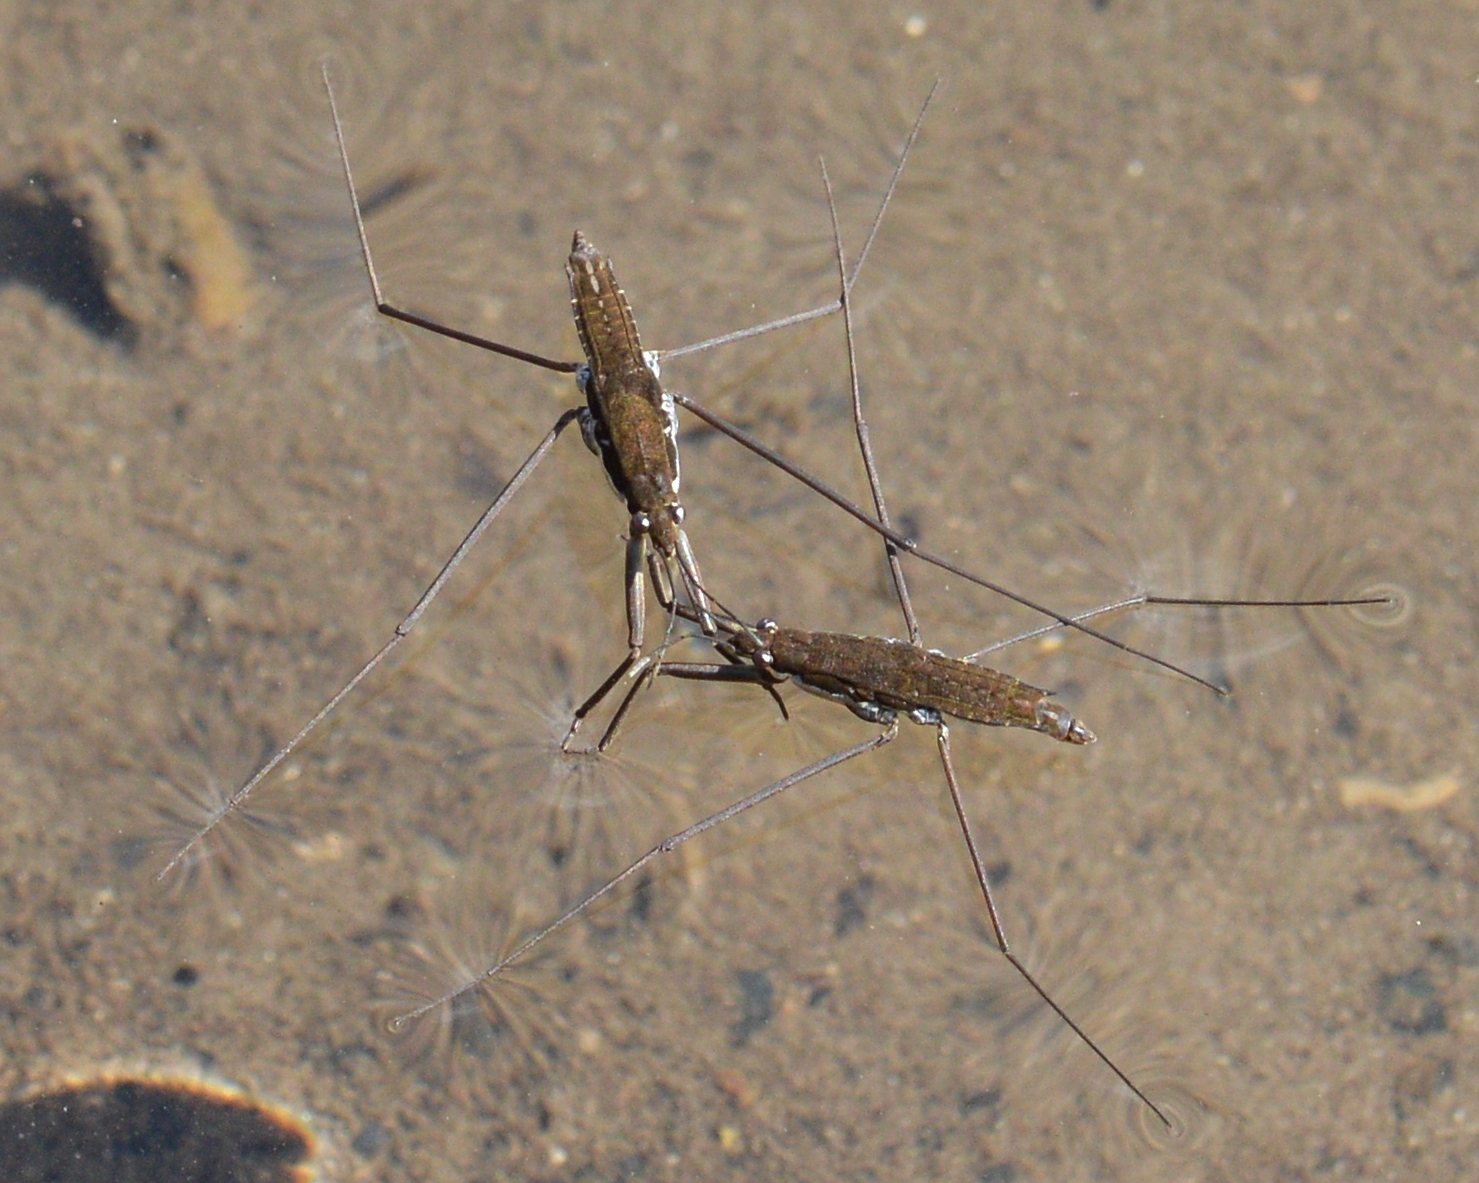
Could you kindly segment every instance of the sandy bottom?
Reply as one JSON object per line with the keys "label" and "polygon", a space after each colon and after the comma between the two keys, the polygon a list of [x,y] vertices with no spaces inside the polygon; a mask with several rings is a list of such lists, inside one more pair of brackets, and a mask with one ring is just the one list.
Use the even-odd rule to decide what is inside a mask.
{"label": "sandy bottom", "polygon": [[[5,239],[51,252],[9,264],[0,298],[0,801],[0,1083],[13,1099],[104,1073],[144,1072],[221,1081],[300,1116],[318,1137],[317,1172],[330,1179],[1456,1179],[1479,1150],[1479,743],[1476,739],[1473,382],[1479,351],[1475,28],[1453,4],[1408,4],[1390,29],[1359,6],[1201,7],[1191,17],[1115,2],[888,10],[865,6],[484,4],[426,19],[389,4],[260,6],[233,16],[117,3],[4,18]],[[825,152],[854,252],[917,106],[937,74],[946,79],[858,289],[862,377],[893,514],[930,547],[1056,608],[1078,611],[1135,590],[1265,597],[1400,588],[1401,614],[1143,612],[1109,627],[1236,690],[1226,701],[1082,638],[1017,645],[990,660],[1058,693],[1101,737],[1090,749],[956,725],[955,753],[1010,937],[1044,985],[1183,1126],[1169,1139],[994,952],[925,728],[701,839],[471,1004],[391,1036],[384,1018],[446,988],[670,831],[871,731],[835,706],[790,693],[791,723],[749,688],[667,684],[640,703],[611,760],[573,763],[552,753],[572,708],[622,655],[622,508],[574,434],[563,440],[407,644],[181,873],[153,881],[190,822],[255,769],[386,637],[493,494],[575,393],[563,377],[387,325],[370,313],[315,63],[330,54],[387,294],[458,326],[561,358],[576,353],[561,266],[576,226],[613,256],[651,347],[671,347],[826,302],[836,290],[816,155]],[[814,496],[717,436],[684,426],[684,497],[708,583],[742,616],[897,636],[879,545]],[[665,378],[860,495],[839,322],[831,321],[669,364]],[[1029,627],[1037,618],[916,564],[910,570],[927,643],[958,654]],[[91,254],[105,269],[93,297],[62,273]]]}

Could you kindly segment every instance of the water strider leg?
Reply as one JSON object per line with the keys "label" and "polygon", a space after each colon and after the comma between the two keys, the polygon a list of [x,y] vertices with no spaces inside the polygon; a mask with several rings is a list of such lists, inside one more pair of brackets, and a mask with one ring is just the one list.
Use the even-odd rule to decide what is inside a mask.
{"label": "water strider leg", "polygon": [[[711,639],[718,633],[707,597],[701,604],[690,599],[690,606],[679,605],[662,564],[652,555],[652,574],[659,601],[669,612],[668,630],[663,643],[653,653],[639,659],[636,650],[614,670],[591,697],[579,708],[561,745],[561,750],[571,754],[602,754],[611,746],[633,702],[658,674],[670,672],[663,657],[671,641],[674,625],[679,614],[706,628]],[[623,677],[628,675],[633,679],[595,747],[581,752],[572,752],[569,745],[584,719],[610,692]]]}
{"label": "water strider leg", "polygon": [[[999,950],[1036,993],[1133,1094],[1151,1110],[1167,1129],[1173,1128],[1169,1118],[1061,1006],[1036,979],[1009,948],[992,893],[986,868],[973,834],[951,758],[948,724],[937,710],[910,712],[917,722],[931,722],[936,727],[937,744],[951,800]],[[869,432],[862,408],[850,298],[847,286],[842,243],[824,163],[822,169],[829,198],[838,265],[844,277],[841,300],[846,337],[849,379],[856,433],[880,525],[890,527],[884,495],[871,447]],[[886,539],[885,545],[898,599],[914,646],[923,646],[895,543]]]}
{"label": "water strider leg", "polygon": [[980,889],[994,938],[1001,953],[1028,984],[1062,1021],[1169,1130],[1173,1128],[1171,1120],[1065,1010],[1036,979],[1021,960],[1011,951],[990,887],[988,873],[971,828],[952,761],[948,725],[940,718],[937,722],[937,744],[952,803],[967,849],[977,883]]}
{"label": "water strider leg", "polygon": [[341,165],[349,192],[363,260],[369,277],[375,308],[380,314],[499,355],[557,372],[574,373],[580,369],[581,363],[557,360],[512,347],[461,331],[391,305],[384,298],[372,258],[357,190],[350,165],[343,129],[329,73],[328,62],[326,58],[320,61],[321,72],[334,124]]}
{"label": "water strider leg", "polygon": [[398,1030],[439,1006],[446,1005],[469,990],[482,985],[522,959],[537,946],[562,929],[597,902],[610,894],[660,856],[671,852],[698,835],[829,769],[891,742],[897,734],[897,722],[892,720],[880,734],[831,755],[766,786],[663,840],[599,888],[523,941],[509,953],[454,989],[390,1020],[392,1029]]}
{"label": "water strider leg", "polygon": [[[820,159],[819,164],[827,198],[841,291],[839,297],[847,346],[849,389],[856,435],[879,525],[886,531],[892,528],[871,445],[871,434],[862,409],[860,382],[857,369],[852,304],[844,251],[833,192],[825,161]],[[920,632],[899,555],[899,546],[885,536],[885,552],[896,594],[911,644],[919,644]]]}
{"label": "water strider leg", "polygon": [[410,632],[482,535],[517,493],[569,425],[580,417],[578,408],[563,413],[468,533],[408,614],[395,628],[390,638],[319,710],[296,734],[206,819],[205,823],[177,850],[155,877],[161,880],[173,869],[226,818],[241,807],[253,790],[318,728],[377,666],[381,664]]}
{"label": "water strider leg", "polygon": [[[621,718],[634,697],[650,680],[654,661],[660,660],[660,653],[644,658],[646,602],[646,576],[650,575],[656,597],[669,614],[669,633],[672,627],[676,596],[670,573],[662,556],[653,547],[638,518],[635,514],[626,552],[626,602],[629,630],[629,652],[586,700],[574,712],[571,723],[560,745],[562,752],[571,752],[570,745],[585,720],[625,676],[630,674],[634,680],[601,740],[593,751],[604,751],[613,739]],[[712,629],[713,625],[706,598],[701,606],[695,598],[694,610]]]}
{"label": "water strider leg", "polygon": [[[640,649],[630,652],[586,700],[575,711],[568,729],[560,744],[561,751],[570,753],[570,746],[586,717],[600,704],[623,677],[637,665],[640,657]],[[631,697],[637,686],[646,684],[641,677],[647,664],[643,662],[644,669],[638,669],[633,689],[626,696]],[[598,745],[599,750],[604,750],[604,746]]]}
{"label": "water strider leg", "polygon": [[680,569],[688,596],[700,614],[700,627],[706,636],[713,637],[717,632],[712,612],[712,607],[697,560],[685,531],[680,526],[676,533],[676,551]]}
{"label": "water strider leg", "polygon": [[790,721],[790,712],[778,688],[783,679],[764,673],[737,657],[731,657],[729,664],[689,662],[665,662],[660,671],[662,675],[690,680],[753,684],[760,686],[767,691],[775,703],[783,720]]}

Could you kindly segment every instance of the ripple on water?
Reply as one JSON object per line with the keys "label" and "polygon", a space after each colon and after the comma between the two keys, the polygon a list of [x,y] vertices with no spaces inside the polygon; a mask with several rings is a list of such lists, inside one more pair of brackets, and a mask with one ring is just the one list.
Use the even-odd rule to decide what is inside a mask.
{"label": "ripple on water", "polygon": [[1138,1141],[1164,1153],[1184,1156],[1200,1149],[1206,1144],[1216,1123],[1216,1114],[1207,1101],[1189,1086],[1176,1081],[1154,1079],[1142,1085],[1146,1094],[1166,1118],[1165,1123],[1142,1104],[1136,1103],[1131,1110],[1131,1125]]}
{"label": "ripple on water", "polygon": [[1363,545],[1328,554],[1315,565],[1304,582],[1307,593],[1343,599],[1371,597],[1375,602],[1326,611],[1307,610],[1302,614],[1305,625],[1320,648],[1343,670],[1354,660],[1354,655],[1366,647],[1389,643],[1412,627],[1415,615],[1415,597],[1408,587],[1390,577],[1393,570],[1412,570],[1398,555],[1384,553],[1375,546]]}

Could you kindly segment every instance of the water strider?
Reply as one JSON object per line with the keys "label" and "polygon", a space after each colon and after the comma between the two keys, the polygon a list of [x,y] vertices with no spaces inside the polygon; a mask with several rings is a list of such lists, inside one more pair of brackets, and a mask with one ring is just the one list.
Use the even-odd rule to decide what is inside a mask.
{"label": "water strider", "polygon": [[[408,635],[472,548],[572,423],[579,423],[585,442],[599,457],[616,493],[626,502],[630,516],[625,582],[629,652],[575,714],[566,743],[595,704],[638,665],[645,637],[646,583],[648,576],[671,622],[680,584],[707,632],[712,630],[698,565],[683,529],[676,409],[679,404],[813,489],[887,540],[893,563],[900,550],[1114,646],[1204,684],[1205,680],[923,550],[883,519],[877,519],[811,475],[686,396],[665,391],[659,378],[661,361],[829,315],[843,308],[841,301],[679,349],[655,352],[642,350],[630,305],[615,279],[609,260],[577,231],[567,265],[574,314],[585,361],[561,361],[479,337],[394,306],[385,301],[373,261],[326,63],[322,72],[360,244],[376,308],[383,315],[545,370],[575,374],[585,405],[564,411],[451,555],[429,586],[379,650],[268,760],[209,814],[158,873],[160,879],[183,862],[355,689]],[[919,110],[857,263],[846,283],[855,283],[938,83]],[[653,666],[645,663],[636,673],[650,675]]]}
{"label": "water strider", "polygon": [[[983,725],[1025,728],[1073,745],[1091,744],[1097,737],[1048,692],[987,667],[927,649],[922,643],[904,575],[892,540],[886,543],[898,603],[909,633],[909,641],[784,627],[769,619],[747,626],[712,596],[706,621],[719,633],[711,640],[723,663],[652,661],[619,703],[598,749],[608,746],[638,690],[655,675],[754,684],[766,689],[787,713],[777,688],[787,681],[844,706],[864,720],[883,728],[877,735],[833,753],[751,793],[662,840],[584,898],[541,927],[479,973],[391,1020],[392,1030],[400,1030],[429,1013],[480,990],[621,885],[638,877],[648,865],[694,838],[820,774],[892,742],[899,732],[898,715],[934,728],[946,784],[997,948],[1029,986],[1170,1132],[1176,1124],[1044,988],[1010,948],[953,765],[947,717]],[[855,350],[848,279],[834,207],[832,217],[841,286],[840,302],[846,331],[854,422],[880,524],[889,520],[862,409]],[[1080,615],[1078,622],[1106,612],[1151,603],[1211,606],[1329,606],[1386,602],[1384,596],[1308,601],[1199,600],[1142,595]],[[678,604],[674,611],[697,624],[701,618],[692,605]]]}

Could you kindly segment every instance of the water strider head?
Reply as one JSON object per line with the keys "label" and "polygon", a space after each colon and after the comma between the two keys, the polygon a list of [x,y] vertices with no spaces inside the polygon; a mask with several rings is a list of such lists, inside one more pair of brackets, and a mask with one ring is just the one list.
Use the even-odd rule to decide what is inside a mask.
{"label": "water strider head", "polygon": [[[771,641],[779,630],[779,625],[774,619],[764,618],[752,626],[736,618],[726,617],[716,619],[722,634],[712,644],[727,660],[736,665],[752,665],[768,679],[783,681],[786,675],[775,672],[774,658],[770,648]],[[688,611],[679,609],[685,616]]]}
{"label": "water strider head", "polygon": [[630,531],[633,536],[644,535],[649,538],[654,548],[667,559],[673,559],[678,553],[680,533],[685,511],[675,498],[670,505],[660,505],[653,511],[638,509],[632,512]]}

